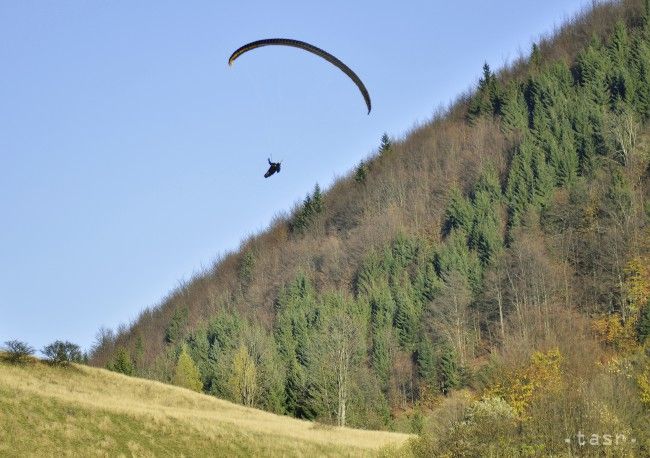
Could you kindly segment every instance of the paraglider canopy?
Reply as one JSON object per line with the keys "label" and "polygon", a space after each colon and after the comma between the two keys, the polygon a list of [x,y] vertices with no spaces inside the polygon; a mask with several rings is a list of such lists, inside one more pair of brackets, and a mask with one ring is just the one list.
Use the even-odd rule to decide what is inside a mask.
{"label": "paraglider canopy", "polygon": [[365,86],[359,77],[350,68],[337,58],[331,54],[317,47],[305,42],[293,39],[279,38],[273,38],[269,39],[263,39],[249,43],[239,48],[233,52],[228,61],[230,66],[241,55],[249,51],[263,46],[278,45],[295,47],[312,53],[326,60],[334,65],[346,74],[356,85],[360,91],[366,104],[369,114],[371,110],[371,102],[369,94]]}

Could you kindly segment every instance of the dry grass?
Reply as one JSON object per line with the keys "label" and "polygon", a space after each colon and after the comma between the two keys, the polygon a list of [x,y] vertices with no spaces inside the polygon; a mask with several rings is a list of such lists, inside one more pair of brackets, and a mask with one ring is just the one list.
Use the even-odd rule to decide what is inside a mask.
{"label": "dry grass", "polygon": [[187,456],[306,456],[365,456],[389,453],[403,455],[407,452],[405,444],[413,435],[332,427],[323,428],[316,424],[245,407],[180,388],[152,381],[124,376],[104,370],[81,366],[65,368],[55,367],[39,362],[16,366],[0,362],[0,455],[36,456],[93,455],[157,456],[162,455]]}

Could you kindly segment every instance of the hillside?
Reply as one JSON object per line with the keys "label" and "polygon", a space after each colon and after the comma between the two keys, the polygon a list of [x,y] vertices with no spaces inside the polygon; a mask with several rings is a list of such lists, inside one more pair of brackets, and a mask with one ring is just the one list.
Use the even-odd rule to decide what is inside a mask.
{"label": "hillside", "polygon": [[177,379],[181,360],[192,362],[200,390],[247,405],[331,424],[420,432],[422,455],[478,456],[580,453],[577,434],[617,434],[635,438],[616,449],[614,455],[650,454],[650,204],[650,0],[626,0],[596,4],[532,47],[530,54],[495,73],[486,62],[477,88],[402,139],[382,138],[378,152],[324,193],[317,187],[291,214],[277,218],[266,231],[245,241],[238,252],[229,254],[116,333],[103,330],[93,351],[92,364],[169,382]]}
{"label": "hillside", "polygon": [[68,368],[54,367],[40,362],[15,366],[0,362],[0,456],[64,456],[72,450],[79,456],[111,455],[182,456],[374,456],[383,447],[396,448],[408,440],[409,435],[331,427],[275,415],[161,383],[128,377],[104,370],[75,365]]}

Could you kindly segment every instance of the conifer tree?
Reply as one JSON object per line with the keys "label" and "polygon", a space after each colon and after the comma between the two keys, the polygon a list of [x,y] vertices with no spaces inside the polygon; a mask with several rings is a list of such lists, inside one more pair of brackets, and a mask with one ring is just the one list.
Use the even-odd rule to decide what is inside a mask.
{"label": "conifer tree", "polygon": [[450,346],[444,345],[441,349],[438,367],[438,379],[440,390],[444,395],[448,395],[451,390],[458,387],[460,384],[460,374],[456,354]]}
{"label": "conifer tree", "polygon": [[610,69],[610,62],[607,55],[600,52],[601,46],[596,39],[589,46],[579,54],[576,63],[576,69],[578,81],[585,91],[590,100],[600,106],[605,106],[610,103],[607,80],[607,75]]}
{"label": "conifer tree", "polygon": [[413,289],[406,272],[404,272],[396,287],[395,300],[396,305],[395,324],[398,333],[399,341],[403,348],[409,350],[413,350],[419,334],[422,308],[414,299],[414,294]]}
{"label": "conifer tree", "polygon": [[499,231],[500,227],[497,209],[487,191],[481,190],[475,194],[473,199],[474,215],[474,219],[471,231],[469,237],[470,246],[477,251],[479,258],[484,266],[490,263],[502,247],[502,238]]}
{"label": "conifer tree", "polygon": [[354,181],[360,184],[365,183],[367,175],[367,171],[368,172],[366,163],[363,161],[361,161],[355,170]]}
{"label": "conifer tree", "polygon": [[473,220],[474,219],[473,210],[471,203],[461,192],[458,188],[454,187],[451,192],[450,199],[445,211],[445,221],[444,226],[446,234],[450,232],[454,229],[461,229],[468,233],[471,229]]}
{"label": "conifer tree", "polygon": [[416,354],[416,358],[419,376],[429,387],[436,388],[438,380],[438,368],[433,345],[427,337],[423,335],[418,342]]}
{"label": "conifer tree", "polygon": [[432,259],[428,259],[418,265],[418,269],[415,281],[415,288],[420,297],[420,302],[426,302],[432,300],[440,290],[443,285],[442,281],[436,272],[435,263],[435,255]]}
{"label": "conifer tree", "polygon": [[441,278],[445,278],[453,272],[457,272],[468,281],[473,291],[480,289],[481,277],[481,267],[479,259],[475,251],[470,251],[468,244],[468,236],[463,230],[454,229],[449,235],[443,248],[441,249],[436,258],[436,265],[438,273]]}
{"label": "conifer tree", "polygon": [[126,348],[120,347],[117,351],[114,358],[107,366],[108,369],[112,371],[122,373],[130,376],[134,374],[134,366],[130,354]]}
{"label": "conifer tree", "polygon": [[379,151],[380,155],[387,153],[392,149],[392,143],[387,133],[384,133],[381,138],[380,141],[380,146]]}
{"label": "conifer tree", "polygon": [[502,108],[502,121],[501,128],[504,133],[523,132],[528,128],[529,122],[529,118],[528,107],[524,95],[523,89],[518,83],[511,83],[505,93]]}
{"label": "conifer tree", "polygon": [[182,336],[186,323],[188,317],[189,311],[187,307],[179,307],[175,309],[170,322],[165,332],[165,338],[166,342],[172,344],[177,343]]}
{"label": "conifer tree", "polygon": [[533,43],[531,49],[531,54],[530,61],[534,70],[540,70],[542,61],[541,52],[538,45],[535,43]]}

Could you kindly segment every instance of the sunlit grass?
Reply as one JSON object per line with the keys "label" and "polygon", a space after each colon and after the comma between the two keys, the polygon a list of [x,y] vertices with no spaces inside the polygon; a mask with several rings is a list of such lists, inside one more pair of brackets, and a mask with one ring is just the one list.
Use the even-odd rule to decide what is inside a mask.
{"label": "sunlit grass", "polygon": [[187,456],[350,456],[405,453],[403,446],[411,436],[404,434],[333,427],[323,428],[312,423],[249,408],[173,386],[84,366],[55,367],[39,362],[15,366],[0,361],[0,455],[62,456],[66,455]]}

